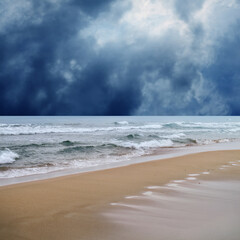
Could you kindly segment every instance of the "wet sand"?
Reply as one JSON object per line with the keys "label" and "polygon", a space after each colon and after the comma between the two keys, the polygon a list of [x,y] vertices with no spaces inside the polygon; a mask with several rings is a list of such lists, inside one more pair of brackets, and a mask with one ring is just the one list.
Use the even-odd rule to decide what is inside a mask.
{"label": "wet sand", "polygon": [[114,232],[115,239],[146,240],[144,239],[159,240],[204,240],[208,239],[215,240],[239,240],[240,234],[240,181],[228,179],[229,180],[203,180],[198,175],[195,179],[177,180],[163,186],[150,186],[140,194],[133,196],[126,196],[123,200],[111,204],[102,214],[108,221],[113,223],[119,228]]}
{"label": "wet sand", "polygon": [[[18,184],[0,187],[0,239],[83,239],[90,240],[139,239],[174,239],[171,234],[175,231],[175,239],[193,239],[191,234],[196,233],[194,239],[211,239],[211,233],[219,231],[219,226],[235,226],[223,231],[225,233],[236,231],[232,236],[226,235],[224,239],[233,239],[239,234],[238,230],[240,226],[238,215],[239,207],[235,200],[236,194],[232,194],[240,181],[240,150],[220,151],[194,154],[168,159],[136,164],[110,169],[61,177],[53,179]],[[220,216],[226,216],[227,222],[223,221],[220,225],[213,224],[210,233],[208,228],[197,228],[181,238],[178,231],[185,233],[184,229],[192,228],[191,222],[197,223],[198,219],[190,215],[196,210],[195,215],[199,216],[204,208],[206,212],[215,205],[219,209],[227,209],[221,212]],[[179,204],[187,193],[173,190],[174,184],[183,184],[187,191],[197,189],[201,194],[186,195],[190,206]],[[183,214],[187,213],[192,217],[193,221],[183,220],[181,226],[176,222],[164,228],[165,219],[180,218],[179,211]],[[161,197],[151,199],[154,195],[164,196],[168,199],[172,193],[176,197],[171,204],[176,207],[174,211],[168,211],[171,205],[166,205],[169,201],[161,202]],[[213,189],[209,192],[214,192],[217,186],[224,186],[210,199],[204,189]],[[117,204],[129,202],[140,210],[132,212],[133,210]],[[218,212],[209,210],[211,214],[211,223],[220,218]],[[229,217],[228,215],[229,206],[233,206],[237,214]],[[156,212],[156,209],[163,209],[152,218],[151,211]],[[234,188],[226,192],[227,187],[223,183],[229,184]],[[138,212],[145,212],[150,207],[150,213],[140,214]],[[206,204],[203,209],[200,204],[203,200]],[[131,223],[134,219],[138,219],[133,227]],[[226,200],[223,195],[232,196]],[[208,174],[195,175],[203,172]],[[145,196],[143,200],[138,196]],[[151,229],[151,222],[155,227]],[[185,178],[186,182],[180,182]],[[137,196],[137,198],[131,198],[131,196]],[[207,222],[208,218],[202,218]],[[214,187],[210,184],[216,183]],[[219,207],[215,204],[219,202]]]}

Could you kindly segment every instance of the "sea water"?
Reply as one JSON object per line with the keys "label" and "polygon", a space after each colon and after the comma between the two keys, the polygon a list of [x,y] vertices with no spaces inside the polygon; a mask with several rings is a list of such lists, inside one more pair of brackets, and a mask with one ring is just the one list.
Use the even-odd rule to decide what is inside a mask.
{"label": "sea water", "polygon": [[182,117],[178,116],[170,117],[151,116],[147,117],[139,116],[105,117],[80,117],[76,116],[60,117],[47,116],[25,117],[9,117],[0,117],[0,179],[13,178],[39,174],[44,174],[56,171],[70,169],[82,169],[86,168],[90,169],[97,166],[105,166],[112,163],[118,163],[131,161],[134,158],[156,153],[160,150],[165,150],[172,151],[179,148],[190,148],[191,146],[206,145],[210,145],[216,143],[238,141],[240,140],[240,117]]}

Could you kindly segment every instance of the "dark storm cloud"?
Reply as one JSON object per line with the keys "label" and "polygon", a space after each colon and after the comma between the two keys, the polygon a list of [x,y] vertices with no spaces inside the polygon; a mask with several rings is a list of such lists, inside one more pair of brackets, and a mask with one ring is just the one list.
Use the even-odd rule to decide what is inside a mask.
{"label": "dark storm cloud", "polygon": [[[45,13],[40,23],[32,23],[28,21],[22,25],[17,22],[12,23],[7,32],[1,35],[1,42],[0,46],[1,52],[0,67],[1,65],[0,92],[0,104],[1,114],[25,114],[29,115],[42,114],[96,114],[100,114],[108,111],[101,106],[99,100],[107,98],[107,95],[110,91],[105,81],[107,77],[109,66],[105,66],[104,63],[92,64],[85,70],[83,78],[76,75],[79,73],[75,71],[77,82],[72,86],[68,86],[64,77],[56,73],[51,74],[51,69],[60,58],[63,66],[67,64],[68,59],[76,57],[76,51],[80,57],[80,63],[87,56],[87,61],[91,53],[87,53],[88,43],[81,41],[76,44],[74,38],[84,22],[84,16],[79,13],[82,9],[72,5],[72,3],[63,5],[58,9],[51,9],[51,3],[42,1],[33,1],[33,15]],[[88,6],[96,11],[98,6],[102,7],[103,3],[94,4],[94,1],[90,1]],[[66,87],[65,99],[61,98],[58,91]],[[87,8],[86,1],[83,8]],[[127,108],[124,113],[128,113]],[[56,70],[61,72],[61,69]]]}
{"label": "dark storm cloud", "polygon": [[240,22],[238,22],[233,28],[234,33],[235,33],[234,37],[230,36],[226,36],[221,40],[221,44],[218,45],[217,53],[214,64],[209,68],[207,68],[205,74],[210,77],[216,84],[216,89],[225,100],[230,108],[229,114],[234,115],[240,115],[240,55],[240,36],[239,32]]}
{"label": "dark storm cloud", "polygon": [[39,9],[40,5],[34,1],[34,8],[35,12],[31,13],[36,17],[41,17],[34,14],[41,15],[40,11],[44,13],[44,18],[41,19],[41,23],[32,23],[28,21],[25,23],[14,22],[7,33],[2,34],[1,49],[1,60],[0,65],[2,70],[0,82],[1,86],[1,103],[0,107],[2,114],[28,114],[55,113],[54,105],[56,100],[56,91],[63,83],[62,79],[56,79],[50,75],[49,68],[56,59],[58,48],[76,32],[75,25],[70,24],[78,19],[74,13],[74,9],[70,9],[48,10],[50,4],[45,4],[41,0],[41,9]]}
{"label": "dark storm cloud", "polygon": [[[111,78],[115,71],[117,71],[117,64],[114,57],[109,57],[100,55],[100,56],[94,58],[80,74],[77,70],[76,72],[75,79],[73,83],[69,85],[68,90],[63,92],[62,98],[62,102],[68,105],[66,109],[63,108],[58,111],[61,113],[76,114],[76,112],[80,114],[89,115],[95,114],[96,115],[126,115],[131,113],[131,111],[138,107],[139,101],[139,97],[141,94],[136,83],[130,79],[118,79],[118,81],[123,81],[118,85],[110,85]],[[68,102],[66,103],[66,98]]]}
{"label": "dark storm cloud", "polygon": [[[1,9],[5,9],[0,17],[0,115],[37,115],[41,114],[64,115],[125,115],[134,114],[167,115],[240,114],[239,99],[239,83],[240,79],[239,64],[240,60],[239,51],[239,22],[226,27],[225,32],[232,36],[219,36],[216,43],[212,39],[201,21],[190,21],[192,14],[202,9],[204,1],[187,1],[181,5],[182,1],[174,0],[172,7],[181,21],[186,23],[189,29],[184,37],[178,26],[161,34],[162,28],[155,30],[151,27],[144,28],[144,23],[138,22],[141,17],[140,9],[134,12],[134,4],[143,4],[137,1],[104,1],[50,0],[36,1],[21,0],[15,1],[5,0],[0,3]],[[126,19],[122,19],[123,14],[133,11]],[[209,55],[214,55],[214,62],[210,60]],[[214,42],[209,48],[208,42]],[[161,26],[161,22],[155,26]]]}

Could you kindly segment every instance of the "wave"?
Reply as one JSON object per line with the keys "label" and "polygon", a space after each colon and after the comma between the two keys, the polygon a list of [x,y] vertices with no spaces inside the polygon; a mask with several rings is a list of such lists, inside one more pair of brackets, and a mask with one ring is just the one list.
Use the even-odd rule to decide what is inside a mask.
{"label": "wave", "polygon": [[[186,136],[187,135],[183,133],[180,133],[176,134],[165,135],[155,134],[151,134],[147,135],[148,138],[155,139],[176,139],[181,138]],[[144,137],[144,135],[138,134],[134,133],[136,134],[130,134],[126,136],[126,138],[131,140],[138,139],[141,137]]]}
{"label": "wave", "polygon": [[138,134],[130,134],[126,136],[128,140],[129,139],[136,139],[140,137],[142,135]]}
{"label": "wave", "polygon": [[[57,144],[50,142],[46,142],[44,143],[34,143],[28,144],[18,145],[14,145],[10,147],[14,149],[27,148],[40,148],[51,147]],[[73,146],[81,143],[79,142],[73,142],[69,140],[65,140],[67,141],[63,141],[59,143],[60,145],[67,146]]]}
{"label": "wave", "polygon": [[106,143],[108,144],[94,145],[86,145],[71,147],[69,147],[59,151],[59,153],[64,153],[81,152],[92,152],[102,150],[118,148],[124,148],[124,146],[121,146],[117,144],[111,143]]}
{"label": "wave", "polygon": [[237,131],[240,130],[240,122],[169,122],[169,123],[162,124],[164,128],[183,129],[187,128],[196,129],[226,129],[231,131],[232,128],[234,132],[237,127]]}
{"label": "wave", "polygon": [[235,139],[230,139],[224,138],[222,139],[207,139],[197,140],[197,143],[201,145],[205,145],[217,143],[226,143],[234,140]]}
{"label": "wave", "polygon": [[117,121],[119,122],[114,122],[115,125],[128,125],[130,123],[127,121]]}
{"label": "wave", "polygon": [[185,144],[183,145],[189,146],[198,144],[198,141],[194,139],[188,138],[183,138],[181,139],[174,139],[173,142],[176,143]]}
{"label": "wave", "polygon": [[235,127],[237,128],[229,129],[227,130],[230,132],[239,132],[240,131],[240,127]]}
{"label": "wave", "polygon": [[7,164],[15,162],[17,158],[18,160],[19,156],[17,153],[16,153],[7,148],[4,150],[0,151],[0,164]]}
{"label": "wave", "polygon": [[95,147],[96,146],[92,146],[90,145],[88,146],[79,146],[66,148],[62,150],[59,151],[59,153],[65,153],[80,152],[84,152],[93,150]]}
{"label": "wave", "polygon": [[[22,124],[0,124],[0,127],[17,127],[24,126]],[[32,124],[27,124],[29,126]]]}
{"label": "wave", "polygon": [[80,128],[72,127],[54,126],[48,125],[44,126],[40,125],[34,126],[28,125],[12,126],[10,125],[6,127],[1,127],[0,125],[0,135],[32,135],[39,134],[58,133],[78,133],[91,132],[95,131],[95,128]]}
{"label": "wave", "polygon": [[40,144],[34,143],[30,144],[20,145],[12,146],[15,148],[37,148],[46,147],[52,145],[49,143],[42,143]]}
{"label": "wave", "polygon": [[162,138],[172,139],[176,139],[181,138],[186,136],[186,134],[182,133],[177,133],[179,134],[175,134],[160,136]]}
{"label": "wave", "polygon": [[127,125],[111,127],[78,127],[74,126],[70,127],[53,125],[23,125],[15,126],[9,125],[4,127],[0,126],[0,135],[30,135],[41,134],[62,133],[90,133],[102,131],[104,132],[115,131],[125,131],[132,130],[137,129],[135,130],[148,129],[158,129],[162,128],[162,124],[156,124],[158,125],[154,125],[132,126],[127,126]]}
{"label": "wave", "polygon": [[223,143],[230,142],[230,139],[217,139],[213,141],[216,143]]}
{"label": "wave", "polygon": [[33,175],[40,174],[45,174],[51,172],[62,170],[66,169],[64,167],[64,166],[55,167],[51,166],[47,166],[45,167],[36,167],[18,168],[12,169],[5,171],[0,171],[0,178],[9,178],[20,177]]}
{"label": "wave", "polygon": [[116,145],[119,146],[127,148],[136,149],[138,150],[143,149],[148,149],[160,147],[171,147],[173,145],[173,141],[169,139],[165,139],[167,140],[154,140],[146,141],[138,143],[134,142],[126,142],[128,141],[122,142],[116,142]]}
{"label": "wave", "polygon": [[68,147],[61,150],[57,153],[62,153],[85,152],[89,153],[93,152],[97,152],[107,150],[111,151],[114,149],[120,150],[122,149],[123,151],[127,149],[144,150],[160,147],[169,147],[173,146],[173,141],[169,139],[164,139],[160,140],[152,140],[140,142],[139,143],[130,141],[115,141],[111,143],[109,143],[98,145],[85,145],[72,147]]}
{"label": "wave", "polygon": [[60,144],[64,146],[73,146],[75,143],[69,140],[65,140],[67,141],[62,141]]}
{"label": "wave", "polygon": [[[184,137],[186,137],[186,134],[182,133],[178,133],[178,134],[160,135],[162,134],[151,134],[147,135],[148,138],[155,139],[176,139]],[[144,135],[140,134],[136,134],[136,133],[134,134],[128,134],[126,137],[126,138],[131,140],[138,139],[141,137],[144,137]]]}
{"label": "wave", "polygon": [[182,128],[181,123],[173,122],[175,123],[167,123],[163,124],[163,128],[177,129],[181,129]]}
{"label": "wave", "polygon": [[205,122],[179,122],[157,123],[147,123],[139,125],[132,125],[126,121],[120,121],[118,122],[114,122],[115,126],[107,126],[103,127],[99,126],[97,127],[95,126],[91,127],[84,125],[80,124],[65,124],[61,125],[47,124],[0,124],[0,135],[30,135],[37,134],[60,133],[89,133],[101,131],[114,131],[149,130],[154,130],[158,131],[161,129],[171,130],[196,131],[200,131],[203,129],[215,131],[217,129],[232,132],[236,132],[240,131],[240,122],[213,122],[209,123]]}

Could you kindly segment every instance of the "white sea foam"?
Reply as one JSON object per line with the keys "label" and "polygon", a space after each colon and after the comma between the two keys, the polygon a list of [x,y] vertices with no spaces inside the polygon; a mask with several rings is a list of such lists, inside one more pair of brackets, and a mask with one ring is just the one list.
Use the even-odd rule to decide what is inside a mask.
{"label": "white sea foam", "polygon": [[141,126],[140,129],[161,129],[163,127],[162,124],[148,124]]}
{"label": "white sea foam", "polygon": [[220,140],[215,140],[215,142],[219,143],[223,143],[230,142],[230,140],[228,139],[218,139]]}
{"label": "white sea foam", "polygon": [[11,178],[18,177],[29,176],[39,174],[44,174],[48,173],[65,169],[66,168],[60,167],[33,167],[31,168],[13,169],[12,169],[5,171],[0,172],[0,178]]}
{"label": "white sea foam", "polygon": [[127,196],[124,198],[129,199],[138,198],[138,196]]}
{"label": "white sea foam", "polygon": [[193,177],[198,176],[201,174],[188,174],[189,177]]}
{"label": "white sea foam", "polygon": [[159,186],[148,186],[147,189],[159,189],[161,187]]}
{"label": "white sea foam", "polygon": [[27,135],[38,134],[57,133],[88,133],[103,131],[107,131],[105,132],[112,131],[125,131],[137,129],[137,130],[146,129],[158,129],[162,128],[162,125],[160,124],[136,126],[128,126],[127,127],[128,123],[124,121],[120,125],[126,125],[126,126],[104,127],[84,127],[74,126],[50,125],[36,125],[26,124],[20,125],[12,124],[6,125],[5,123],[3,127],[3,125],[0,125],[0,135]]}
{"label": "white sea foam", "polygon": [[119,205],[119,203],[110,203],[110,205],[114,206]]}
{"label": "white sea foam", "polygon": [[196,180],[196,177],[187,177],[186,180]]}
{"label": "white sea foam", "polygon": [[201,173],[205,175],[210,174],[210,172],[203,172]]}
{"label": "white sea foam", "polygon": [[220,143],[225,143],[230,142],[230,139],[224,138],[222,139],[197,139],[196,142],[201,145],[206,145]]}
{"label": "white sea foam", "polygon": [[232,130],[234,131],[235,130],[239,131],[240,129],[240,122],[176,122],[172,124],[176,124],[182,127],[195,128],[207,128],[220,129],[218,128],[229,130],[231,131]]}
{"label": "white sea foam", "polygon": [[179,185],[175,183],[170,183],[166,185],[169,187],[177,187]]}
{"label": "white sea foam", "polygon": [[113,143],[116,144],[116,145],[128,148],[139,149],[147,149],[159,147],[169,147],[173,145],[173,142],[169,139],[165,139],[167,140],[156,140],[144,141],[139,143],[133,142],[128,142],[126,141],[122,142],[118,141]]}
{"label": "white sea foam", "polygon": [[153,192],[151,191],[148,191],[141,193],[145,196],[149,196],[153,194]]}
{"label": "white sea foam", "polygon": [[184,180],[174,180],[171,182],[178,183],[182,183],[186,181]]}
{"label": "white sea foam", "polygon": [[228,165],[223,165],[220,167],[227,168],[231,166]]}
{"label": "white sea foam", "polygon": [[234,129],[230,129],[227,131],[232,132],[239,132],[240,130],[240,128],[232,128]]}
{"label": "white sea foam", "polygon": [[0,164],[4,164],[11,163],[15,162],[18,157],[19,159],[19,155],[18,154],[14,152],[9,149],[6,148],[5,150],[1,151],[0,152]]}

